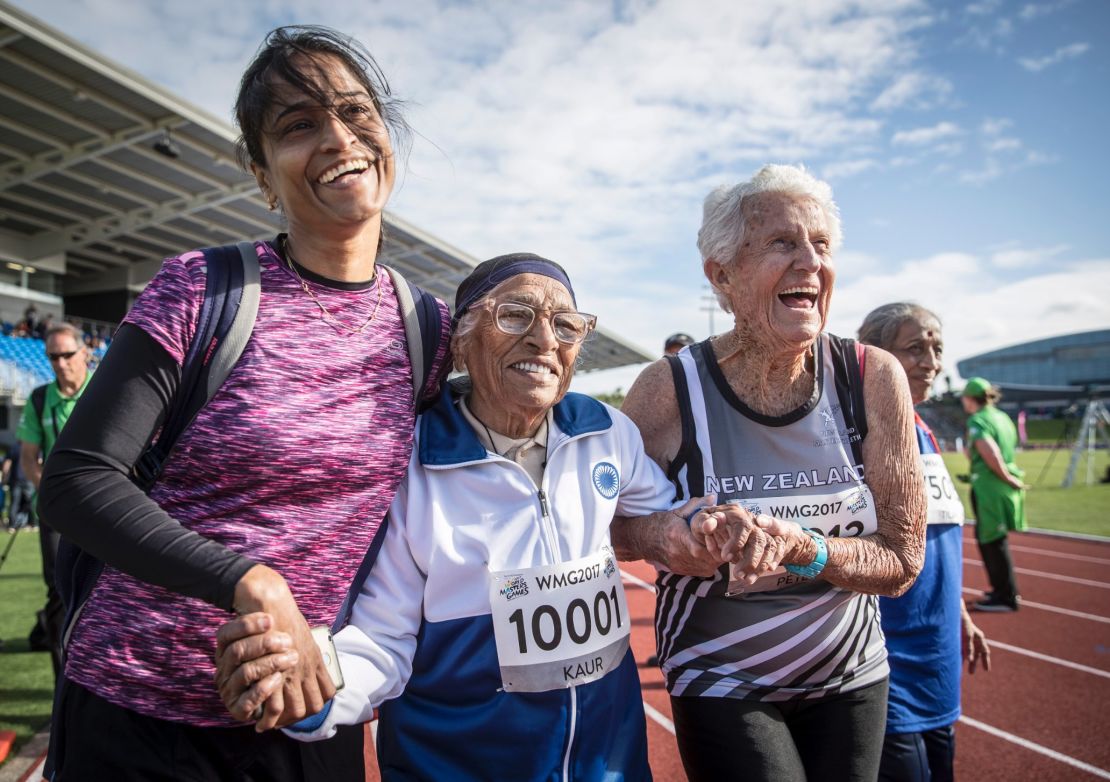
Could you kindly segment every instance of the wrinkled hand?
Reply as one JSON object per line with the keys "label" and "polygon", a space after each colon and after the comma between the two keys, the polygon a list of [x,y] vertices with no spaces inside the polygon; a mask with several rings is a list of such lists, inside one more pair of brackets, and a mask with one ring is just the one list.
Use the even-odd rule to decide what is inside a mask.
{"label": "wrinkled hand", "polygon": [[280,692],[286,672],[291,671],[298,661],[298,653],[292,649],[292,638],[286,633],[272,630],[274,620],[266,613],[252,613],[229,621],[220,627],[217,634],[216,671],[215,681],[222,700],[232,716],[241,721],[253,720],[255,714],[275,692]]}
{"label": "wrinkled hand", "polygon": [[[256,565],[243,576],[236,588],[234,606],[239,615],[264,613],[270,616],[272,630],[288,635],[290,644],[289,649],[296,652],[296,661],[289,669],[282,672],[282,687],[274,689],[265,702],[262,715],[256,722],[256,730],[260,732],[294,723],[308,715],[317,713],[336,692],[320,653],[311,635],[309,627],[285,581],[277,572],[263,565]],[[233,627],[225,632],[229,637],[236,631]]]}
{"label": "wrinkled hand", "polygon": [[[714,535],[717,525],[717,520],[699,509],[712,505],[716,499],[715,494],[702,498],[692,498],[683,505],[663,515],[661,537],[651,553],[651,559],[666,569],[680,575],[703,577],[712,577],[724,561],[711,553],[705,541]],[[694,514],[688,524],[686,518]]]}
{"label": "wrinkled hand", "polygon": [[719,548],[721,557],[734,565],[732,577],[744,583],[752,584],[761,576],[777,568],[788,549],[787,543],[773,530],[767,528],[759,522],[765,517],[754,515],[738,504],[731,503],[714,507],[711,512],[718,518],[720,523],[729,533],[727,542]]}
{"label": "wrinkled hand", "polygon": [[968,662],[968,674],[974,674],[980,662],[985,672],[989,672],[991,666],[989,645],[983,631],[976,626],[964,606],[962,611],[961,636],[961,650],[963,659]]}

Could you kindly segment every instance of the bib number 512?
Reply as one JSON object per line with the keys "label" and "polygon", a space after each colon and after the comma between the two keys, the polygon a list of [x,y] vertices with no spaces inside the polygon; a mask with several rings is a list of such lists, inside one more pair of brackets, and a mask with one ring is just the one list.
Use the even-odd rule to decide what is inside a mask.
{"label": "bib number 512", "polygon": [[519,607],[509,617],[509,622],[515,627],[520,654],[528,654],[529,633],[534,645],[544,651],[550,651],[558,647],[563,637],[564,627],[573,644],[587,644],[595,628],[600,636],[607,636],[614,627],[621,628],[623,624],[616,586],[607,593],[602,591],[597,592],[590,606],[586,600],[579,598],[571,600],[567,605],[564,618],[552,605],[542,604],[533,610],[529,619]]}

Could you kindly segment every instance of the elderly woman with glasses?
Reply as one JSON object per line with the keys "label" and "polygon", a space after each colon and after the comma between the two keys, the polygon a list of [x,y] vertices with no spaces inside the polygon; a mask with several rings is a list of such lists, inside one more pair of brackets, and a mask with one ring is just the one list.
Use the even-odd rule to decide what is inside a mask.
{"label": "elderly woman with glasses", "polygon": [[[580,350],[597,319],[577,311],[571,283],[559,265],[534,255],[516,254],[485,261],[458,288],[452,349],[456,367],[465,372],[419,420],[410,469],[392,506],[383,548],[353,607],[352,623],[334,637],[345,686],[318,717],[288,732],[307,739],[326,738],[340,725],[369,721],[380,707],[378,752],[383,778],[649,779],[645,726],[636,667],[629,648],[630,619],[608,530],[614,514],[662,523],[675,490],[645,452],[637,429],[625,415],[591,398],[567,391]],[[275,687],[288,661],[281,636],[264,632],[260,614],[235,619],[222,629],[218,662],[220,690],[233,714],[247,718]]]}

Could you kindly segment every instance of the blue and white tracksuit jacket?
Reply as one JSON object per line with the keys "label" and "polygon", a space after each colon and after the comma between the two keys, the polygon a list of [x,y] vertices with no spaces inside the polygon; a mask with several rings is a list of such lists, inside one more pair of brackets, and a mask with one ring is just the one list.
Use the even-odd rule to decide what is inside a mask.
{"label": "blue and white tracksuit jacket", "polygon": [[[457,407],[453,393],[445,392],[436,406],[419,419],[409,472],[396,496],[381,551],[353,607],[351,623],[335,636],[346,687],[338,693],[321,728],[296,738],[331,736],[336,725],[369,721],[379,703],[378,757],[384,779],[605,780],[650,780],[642,699],[632,651],[626,652],[618,667],[594,682],[546,692],[504,692],[490,614],[490,571],[550,565],[592,555],[609,542],[609,526],[613,516],[640,516],[671,507],[675,489],[645,453],[639,432],[627,416],[589,397],[570,393],[553,409],[543,484],[539,492],[522,466],[485,450]],[[620,482],[594,484],[598,464],[614,465]]]}

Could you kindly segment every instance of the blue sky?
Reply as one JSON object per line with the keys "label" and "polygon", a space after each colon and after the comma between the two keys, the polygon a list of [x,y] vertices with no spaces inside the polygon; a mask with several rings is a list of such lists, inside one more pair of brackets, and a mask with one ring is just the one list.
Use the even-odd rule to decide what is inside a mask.
{"label": "blue sky", "polygon": [[[1110,250],[1107,245],[1110,168],[1110,3],[1100,0],[929,2],[925,0],[661,0],[657,2],[378,2],[197,0],[166,5],[118,0],[16,0],[29,13],[227,120],[239,73],[269,28],[283,23],[321,23],[339,28],[368,44],[402,99],[417,133],[402,186],[390,205],[397,214],[477,257],[530,249],[564,263],[574,280],[581,308],[599,314],[604,325],[652,352],[676,329],[704,338],[710,326],[695,239],[704,195],[716,185],[744,179],[765,162],[802,163],[832,184],[845,228],[829,330],[851,335],[867,310],[887,301],[909,298],[937,311],[943,319],[951,373],[958,359],[1021,341],[1110,326]],[[575,387],[589,392],[629,386],[638,367],[576,378]],[[724,330],[726,315],[716,312],[716,331]]]}

